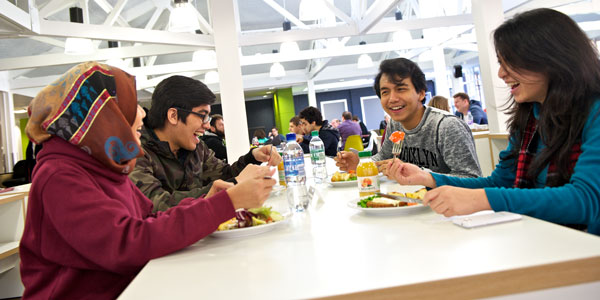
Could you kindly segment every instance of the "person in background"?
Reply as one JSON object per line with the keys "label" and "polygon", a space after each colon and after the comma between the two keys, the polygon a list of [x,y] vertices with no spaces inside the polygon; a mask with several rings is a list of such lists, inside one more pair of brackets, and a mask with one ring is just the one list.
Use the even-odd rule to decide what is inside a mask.
{"label": "person in background", "polygon": [[363,135],[369,135],[369,132],[365,124],[359,119],[357,115],[353,115],[352,117],[352,121],[356,123],[360,126],[362,136]]}
{"label": "person in background", "polygon": [[139,158],[129,177],[144,194],[153,201],[155,211],[163,211],[178,204],[182,199],[190,197],[195,198],[206,194],[215,180],[220,179],[233,183],[240,182],[255,172],[259,164],[265,162],[274,167],[281,161],[281,156],[269,146],[251,149],[231,165],[216,157],[213,151],[199,138],[209,128],[211,105],[216,97],[202,82],[188,77],[176,75],[165,79],[158,84],[153,92],[151,106],[143,127],[141,140],[145,155]]}
{"label": "person in background", "polygon": [[301,126],[301,122],[299,117],[297,116],[295,116],[291,118],[289,124],[289,129],[290,133],[295,133],[297,137],[298,136],[302,136],[304,134],[303,130]]}
{"label": "person in background", "polygon": [[343,122],[337,128],[340,134],[341,138],[341,149],[344,149],[347,138],[351,135],[360,135],[362,134],[360,126],[358,123],[352,121],[352,113],[346,110],[342,115]]}
{"label": "person in background", "polygon": [[385,130],[386,129],[388,125],[390,120],[390,116],[387,114],[384,115],[384,120],[381,121],[379,126],[380,134],[384,136]]}
{"label": "person in background", "polygon": [[338,128],[338,127],[340,124],[340,120],[338,119],[333,119],[330,124],[331,124],[332,127],[337,128]]}
{"label": "person in background", "polygon": [[591,44],[588,37],[569,16],[551,9],[541,8],[519,14],[506,21],[495,30],[493,37],[499,64],[498,76],[506,83],[511,93],[508,124],[509,136],[509,147],[500,153],[500,162],[489,178],[465,179],[424,172],[413,165],[394,160],[389,167],[388,176],[395,179],[400,183],[421,184],[433,189],[426,194],[424,202],[437,212],[446,216],[470,214],[482,210],[509,211],[581,229],[586,227],[589,233],[600,235],[600,177],[596,175],[600,166],[600,62],[597,49]]}
{"label": "person in background", "polygon": [[473,122],[477,124],[488,124],[487,115],[482,109],[480,101],[474,100],[470,100],[469,96],[465,93],[459,92],[461,93],[457,93],[453,96],[455,105],[457,111],[455,115],[464,120],[464,116],[470,112],[473,118]]}
{"label": "person in background", "polygon": [[298,117],[300,118],[302,129],[305,136],[297,136],[297,141],[300,145],[305,153],[310,153],[309,149],[309,145],[311,137],[310,135],[312,131],[318,131],[320,139],[323,141],[325,148],[325,155],[330,156],[335,156],[338,150],[338,144],[340,139],[340,135],[339,131],[328,124],[327,120],[323,120],[321,112],[316,107],[308,106],[300,112]]}
{"label": "person in background", "polygon": [[214,114],[211,116],[210,127],[201,137],[202,141],[212,150],[214,151],[216,157],[227,162],[227,152],[225,140],[224,125],[223,116],[219,114]]}
{"label": "person in background", "polygon": [[186,198],[180,205],[165,212],[152,213],[152,202],[140,192],[127,175],[134,167],[136,158],[144,155],[139,140],[144,111],[137,103],[134,77],[114,67],[89,61],[71,68],[65,75],[42,90],[32,101],[29,107],[30,117],[25,131],[31,140],[44,146],[38,156],[28,200],[26,221],[19,248],[21,279],[25,288],[23,299],[116,299],[149,260],[171,253],[194,243],[215,231],[220,223],[234,217],[236,208],[260,207],[270,193],[276,181],[262,177],[271,173],[265,166],[251,178],[234,186],[223,181],[217,180],[205,198]]}
{"label": "person in background", "polygon": [[273,127],[269,133],[268,137],[271,139],[271,144],[274,146],[278,146],[283,142],[285,142],[285,137],[282,135],[278,133],[278,129],[275,127]]}
{"label": "person in background", "polygon": [[431,98],[428,104],[428,106],[432,107],[449,112],[450,112],[450,109],[448,99],[442,96],[440,96],[439,95]]}
{"label": "person in background", "polygon": [[[380,97],[382,108],[391,118],[382,141],[381,151],[372,157],[382,172],[387,168],[389,159],[393,158],[393,142],[389,140],[390,135],[396,131],[404,132],[405,136],[399,156],[402,161],[416,164],[420,167],[427,168],[434,172],[466,177],[475,177],[482,176],[478,161],[473,137],[467,124],[450,113],[424,106],[425,96],[427,87],[424,72],[413,62],[404,58],[397,58],[383,61],[380,65],[380,70],[375,79],[374,87],[376,94]],[[335,159],[340,170],[355,170],[359,162],[358,156],[351,152],[342,151]]]}
{"label": "person in background", "polygon": [[257,142],[261,145],[264,145],[269,139],[266,134],[264,130],[259,128],[254,131],[253,136],[254,137],[259,141]]}

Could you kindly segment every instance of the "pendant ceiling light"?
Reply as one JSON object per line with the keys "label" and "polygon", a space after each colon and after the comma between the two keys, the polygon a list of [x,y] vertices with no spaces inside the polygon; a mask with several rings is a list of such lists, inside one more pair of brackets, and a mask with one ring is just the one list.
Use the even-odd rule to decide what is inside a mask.
{"label": "pendant ceiling light", "polygon": [[[67,38],[65,42],[65,49],[64,53],[71,55],[87,55],[95,53],[95,48],[93,44],[91,39],[83,38]],[[78,7],[71,7],[69,10],[70,17],[70,21],[76,23],[83,23],[83,10]]]}
{"label": "pendant ceiling light", "polygon": [[216,67],[216,54],[215,50],[198,50],[193,53],[192,61],[195,65],[199,66],[212,67]]}
{"label": "pendant ceiling light", "polygon": [[[275,78],[279,79],[286,75],[286,72],[284,67],[279,62],[275,62],[270,68],[270,72],[269,75],[271,78]],[[278,50],[272,50],[272,53],[278,53]]]}
{"label": "pendant ceiling light", "polygon": [[186,0],[174,0],[174,7],[170,13],[168,30],[172,32],[188,32],[193,33],[200,28],[199,22],[197,17],[195,8]]}
{"label": "pendant ceiling light", "polygon": [[207,72],[205,75],[204,84],[211,84],[218,83],[219,81],[219,75],[217,71],[212,70],[212,71]]}
{"label": "pendant ceiling light", "polygon": [[[373,62],[371,57],[368,54],[364,53],[360,55],[357,62],[357,68],[361,69],[373,67]],[[362,41],[358,44],[362,45],[366,45],[366,42]]]}

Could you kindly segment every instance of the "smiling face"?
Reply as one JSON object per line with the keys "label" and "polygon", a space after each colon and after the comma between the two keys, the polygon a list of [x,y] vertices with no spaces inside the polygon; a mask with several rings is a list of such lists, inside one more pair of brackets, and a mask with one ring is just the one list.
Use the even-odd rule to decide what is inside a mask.
{"label": "smiling face", "polygon": [[[175,133],[170,142],[171,147],[175,150],[182,148],[191,151],[195,150],[196,146],[200,141],[199,136],[203,135],[205,131],[210,128],[210,123],[203,123],[203,119],[199,116],[190,112],[186,119],[186,124],[179,118],[174,125]],[[209,105],[201,105],[192,109],[193,112],[203,115],[209,114],[211,109]],[[177,109],[171,107],[169,114],[173,109],[177,114]]]}
{"label": "smiling face", "polygon": [[500,67],[498,71],[498,77],[502,79],[507,84],[514,99],[517,103],[534,102],[543,103],[546,97],[549,85],[549,81],[548,77],[541,73],[533,72],[525,70],[515,70],[511,68],[500,58],[499,59]]}
{"label": "smiling face", "polygon": [[416,91],[410,77],[404,78],[403,79],[397,78],[392,79],[386,74],[382,74],[380,81],[380,85],[381,105],[385,112],[395,121],[401,122],[404,127],[409,130],[415,128],[419,123],[425,110],[421,102],[425,95],[425,91]]}
{"label": "smiling face", "polygon": [[146,115],[145,111],[143,109],[139,104],[137,107],[137,112],[136,117],[132,126],[131,127],[135,138],[137,143],[141,146],[141,142],[140,140],[142,127],[143,125],[143,119]]}
{"label": "smiling face", "polygon": [[456,109],[460,112],[464,114],[466,114],[469,109],[469,105],[470,105],[468,100],[463,98],[459,96],[455,97],[454,98],[454,102]]}

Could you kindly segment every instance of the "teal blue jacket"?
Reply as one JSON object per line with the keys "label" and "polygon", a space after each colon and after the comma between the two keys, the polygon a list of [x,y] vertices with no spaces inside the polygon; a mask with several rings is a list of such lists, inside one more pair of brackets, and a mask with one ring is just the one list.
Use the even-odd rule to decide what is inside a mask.
{"label": "teal blue jacket", "polygon": [[[600,235],[600,100],[597,100],[592,107],[582,132],[582,152],[578,159],[569,183],[559,187],[545,187],[547,168],[536,178],[536,188],[530,189],[512,188],[516,175],[514,159],[501,159],[490,177],[474,178],[458,178],[432,173],[437,186],[449,185],[470,188],[484,188],[487,197],[491,207],[495,211],[508,211],[526,215],[552,222],[562,224],[587,224],[589,233]],[[500,158],[505,157],[515,145],[513,136],[511,136],[508,148],[500,153]],[[537,119],[539,111],[539,104],[533,108]],[[540,140],[539,149],[545,146]]]}

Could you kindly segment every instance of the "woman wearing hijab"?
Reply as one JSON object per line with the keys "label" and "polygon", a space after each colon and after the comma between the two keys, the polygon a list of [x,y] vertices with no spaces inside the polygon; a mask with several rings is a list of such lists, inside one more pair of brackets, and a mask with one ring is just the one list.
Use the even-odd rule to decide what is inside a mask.
{"label": "woman wearing hijab", "polygon": [[217,180],[206,198],[186,198],[179,205],[164,212],[152,213],[152,202],[141,193],[127,175],[135,166],[135,158],[143,154],[138,137],[144,112],[137,104],[134,78],[120,69],[89,61],[74,67],[58,80],[45,88],[34,98],[29,108],[30,118],[26,128],[29,138],[37,144],[43,143],[44,147],[38,156],[30,192],[25,229],[20,245],[21,277],[25,287],[23,298],[62,299],[115,299],[148,261],[188,246],[211,233],[223,222],[233,217],[236,208],[261,206],[268,196],[275,181],[262,178],[269,173],[268,168],[262,169],[258,177],[233,185]]}
{"label": "woman wearing hijab", "polygon": [[586,228],[589,233],[600,235],[600,178],[597,174],[600,167],[600,62],[597,51],[586,35],[570,17],[555,10],[543,8],[522,13],[505,22],[494,31],[494,42],[500,66],[498,76],[510,87],[511,97],[508,126],[510,135],[508,148],[500,153],[500,162],[490,177],[465,179],[425,172],[413,165],[400,163],[397,159],[389,168],[389,176],[404,184],[421,184],[434,189],[428,192],[423,202],[430,205],[433,210],[446,216],[469,214],[481,210],[510,211],[581,229]]}

